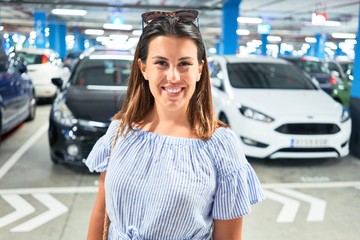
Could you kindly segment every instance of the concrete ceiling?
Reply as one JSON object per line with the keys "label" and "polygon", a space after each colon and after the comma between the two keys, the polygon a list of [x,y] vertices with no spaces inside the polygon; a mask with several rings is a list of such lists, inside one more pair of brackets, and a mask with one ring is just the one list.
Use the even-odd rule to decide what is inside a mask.
{"label": "concrete ceiling", "polygon": [[[209,45],[214,45],[221,35],[222,19],[222,7],[225,1],[219,0],[202,1],[198,0],[139,0],[135,1],[127,0],[115,0],[111,1],[99,0],[75,0],[71,1],[61,0],[0,0],[0,25],[5,26],[3,31],[27,34],[33,30],[33,16],[36,11],[47,12],[47,22],[58,20],[65,22],[69,32],[76,27],[82,30],[89,28],[102,28],[103,23],[110,22],[112,18],[118,16],[124,19],[126,24],[132,24],[135,30],[141,28],[141,13],[151,10],[172,10],[182,8],[196,9],[200,10],[200,25],[204,38]],[[241,0],[239,16],[247,17],[260,17],[264,19],[264,23],[269,23],[272,29],[271,34],[281,36],[283,42],[290,43],[303,42],[305,36],[313,36],[317,33],[331,33],[336,32],[356,34],[358,29],[359,5],[359,0],[246,0]],[[341,22],[341,27],[311,26],[311,15],[315,12],[328,14],[328,20]],[[60,8],[83,9],[87,10],[87,14],[81,17],[55,16],[50,13],[53,8]],[[260,39],[256,25],[252,24],[239,24],[240,28],[250,30],[250,35],[241,37],[241,43],[254,39]],[[131,32],[122,32],[131,36]]]}

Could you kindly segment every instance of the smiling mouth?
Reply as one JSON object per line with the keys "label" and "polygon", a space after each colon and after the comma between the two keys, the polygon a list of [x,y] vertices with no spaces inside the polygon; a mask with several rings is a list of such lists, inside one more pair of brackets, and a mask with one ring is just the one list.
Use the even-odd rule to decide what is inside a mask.
{"label": "smiling mouth", "polygon": [[183,88],[169,88],[163,87],[162,89],[166,91],[167,93],[176,94],[180,93],[181,92]]}

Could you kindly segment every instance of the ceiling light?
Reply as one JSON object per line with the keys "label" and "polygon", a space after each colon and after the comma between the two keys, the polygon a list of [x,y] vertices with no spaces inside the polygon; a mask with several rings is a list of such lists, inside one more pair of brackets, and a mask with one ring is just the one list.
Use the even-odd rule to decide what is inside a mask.
{"label": "ceiling light", "polygon": [[132,35],[139,36],[142,34],[142,30],[133,30],[132,33]]}
{"label": "ceiling light", "polygon": [[132,30],[133,28],[133,26],[128,24],[117,24],[109,23],[105,23],[103,26],[104,29],[120,30]]}
{"label": "ceiling light", "polygon": [[305,37],[305,42],[310,43],[316,43],[317,41],[315,37]]}
{"label": "ceiling light", "polygon": [[260,18],[248,17],[238,17],[237,19],[238,23],[249,23],[258,24],[263,22],[264,21]]}
{"label": "ceiling light", "polygon": [[250,33],[250,31],[245,29],[237,29],[236,31],[237,35],[249,35]]}
{"label": "ceiling light", "polygon": [[355,34],[347,33],[332,33],[332,37],[335,38],[350,39],[355,39],[356,37],[356,35]]}
{"label": "ceiling light", "polygon": [[324,25],[327,26],[341,26],[341,23],[338,21],[326,21]]}
{"label": "ceiling light", "polygon": [[104,30],[96,29],[87,29],[83,32],[85,32],[85,34],[90,35],[102,35],[104,34]]}
{"label": "ceiling light", "polygon": [[267,40],[271,42],[280,42],[282,40],[280,36],[267,36]]}
{"label": "ceiling light", "polygon": [[0,25],[0,30],[1,32],[4,28],[4,27]]}
{"label": "ceiling light", "polygon": [[59,15],[66,15],[79,16],[83,16],[87,14],[87,11],[85,10],[68,9],[67,9],[53,9],[52,12],[52,14]]}

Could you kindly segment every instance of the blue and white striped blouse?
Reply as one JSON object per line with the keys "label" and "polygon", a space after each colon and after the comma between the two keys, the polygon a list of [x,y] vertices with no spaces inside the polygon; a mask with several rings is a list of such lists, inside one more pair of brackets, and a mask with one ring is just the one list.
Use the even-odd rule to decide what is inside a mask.
{"label": "blue and white striped blouse", "polygon": [[109,240],[116,240],[165,240],[186,239],[199,240],[212,239],[212,231],[213,219],[230,219],[242,217],[250,212],[250,205],[261,201],[265,198],[258,179],[253,169],[245,158],[240,141],[231,129],[225,128],[218,128],[210,139],[206,141],[192,138],[181,138],[161,135],[143,130],[136,130],[131,132],[124,138],[119,136],[117,143],[110,156],[111,147],[118,125],[117,119],[111,123],[107,132],[94,146],[86,161],[90,171],[107,171],[105,180],[106,202],[107,209],[111,224],[109,230]]}

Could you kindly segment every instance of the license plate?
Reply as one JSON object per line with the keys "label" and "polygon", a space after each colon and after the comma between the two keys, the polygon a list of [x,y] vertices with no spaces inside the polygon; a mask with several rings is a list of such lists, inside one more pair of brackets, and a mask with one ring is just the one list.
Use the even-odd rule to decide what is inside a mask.
{"label": "license plate", "polygon": [[303,147],[307,148],[318,147],[323,147],[327,146],[327,139],[291,139],[290,143],[290,147]]}

